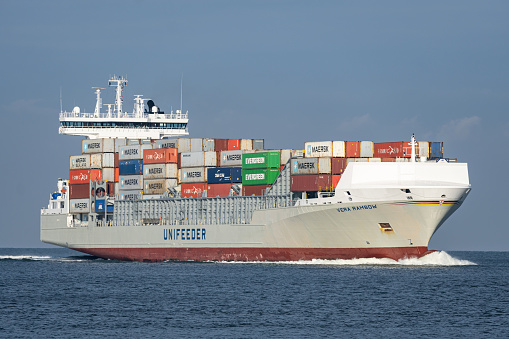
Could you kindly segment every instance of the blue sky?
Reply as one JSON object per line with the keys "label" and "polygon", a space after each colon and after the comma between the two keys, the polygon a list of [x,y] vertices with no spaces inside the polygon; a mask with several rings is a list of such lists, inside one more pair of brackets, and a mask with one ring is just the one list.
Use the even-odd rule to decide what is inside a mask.
{"label": "blue sky", "polygon": [[[62,87],[64,109],[71,110],[75,104],[88,111],[94,110],[95,99],[92,86],[106,87],[108,77],[114,73],[128,76],[124,107],[131,110],[133,94],[145,94],[164,110],[180,105],[180,77],[184,76],[184,108],[190,112],[190,132],[192,137],[243,138],[264,138],[269,148],[302,148],[305,141],[334,140],[372,140],[376,142],[408,140],[413,132],[419,140],[444,141],[445,156],[468,162],[473,190],[465,203],[432,238],[430,248],[450,250],[509,250],[507,221],[504,213],[508,210],[509,122],[509,3],[502,1],[318,1],[99,1],[71,2],[3,1],[0,5],[0,66],[1,171],[5,189],[0,201],[1,222],[0,247],[39,247],[39,212],[54,189],[58,177],[68,178],[68,155],[80,154],[80,138],[58,135],[59,92]],[[103,103],[114,103],[113,90],[105,90]]]}

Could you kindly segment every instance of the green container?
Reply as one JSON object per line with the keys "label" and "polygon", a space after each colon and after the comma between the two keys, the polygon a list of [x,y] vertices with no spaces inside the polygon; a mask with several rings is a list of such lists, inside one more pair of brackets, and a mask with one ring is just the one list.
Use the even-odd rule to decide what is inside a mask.
{"label": "green container", "polygon": [[242,185],[272,185],[280,173],[280,169],[255,169],[253,170],[242,170]]}
{"label": "green container", "polygon": [[262,152],[258,153],[248,153],[242,155],[242,169],[258,169],[275,168],[280,169],[280,156],[281,158],[280,152]]}

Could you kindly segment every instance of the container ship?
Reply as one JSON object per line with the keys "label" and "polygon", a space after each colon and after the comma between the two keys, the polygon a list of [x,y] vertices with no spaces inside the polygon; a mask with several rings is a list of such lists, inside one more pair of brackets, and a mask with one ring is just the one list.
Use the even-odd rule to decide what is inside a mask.
{"label": "container ship", "polygon": [[311,141],[296,149],[266,149],[264,139],[226,139],[188,138],[188,113],[178,110],[165,113],[151,100],[135,95],[133,113],[124,112],[122,91],[127,84],[126,78],[113,76],[107,84],[116,88],[115,103],[107,105],[107,112],[102,112],[101,88],[95,87],[96,105],[94,113],[83,113],[78,106],[70,112],[61,111],[59,133],[82,136],[81,153],[69,158],[69,179],[58,179],[56,191],[51,194],[47,208],[41,208],[40,230],[42,241],[107,259],[138,261],[290,261],[319,259],[390,258],[397,260],[408,257],[419,257],[428,253],[428,243],[433,234],[464,201],[470,190],[467,164],[443,157],[443,142],[416,142],[413,136],[409,142],[346,141],[342,140]]}

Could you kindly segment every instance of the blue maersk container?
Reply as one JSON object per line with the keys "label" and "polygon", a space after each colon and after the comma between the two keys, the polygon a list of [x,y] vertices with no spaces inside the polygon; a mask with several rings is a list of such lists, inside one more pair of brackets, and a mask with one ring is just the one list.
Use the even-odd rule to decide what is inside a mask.
{"label": "blue maersk container", "polygon": [[207,170],[207,183],[211,184],[226,183],[231,183],[231,168],[210,168],[208,169]]}
{"label": "blue maersk container", "polygon": [[143,161],[141,160],[125,160],[123,161],[119,161],[119,175],[142,175],[143,173]]}
{"label": "blue maersk container", "polygon": [[443,158],[443,142],[430,142],[430,151],[429,158]]}
{"label": "blue maersk container", "polygon": [[242,168],[240,167],[233,167],[235,168],[231,168],[231,182],[234,183],[241,183],[242,181]]}

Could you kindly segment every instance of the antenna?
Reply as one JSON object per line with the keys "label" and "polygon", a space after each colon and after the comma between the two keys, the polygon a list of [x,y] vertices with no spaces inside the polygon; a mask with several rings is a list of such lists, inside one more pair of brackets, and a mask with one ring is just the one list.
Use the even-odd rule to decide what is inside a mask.
{"label": "antenna", "polygon": [[416,147],[415,136],[416,135],[412,134],[411,141],[411,162],[416,162]]}
{"label": "antenna", "polygon": [[94,116],[98,117],[100,113],[100,111],[102,107],[102,100],[100,94],[101,94],[101,90],[106,88],[96,87],[92,87],[92,89],[95,89],[96,97],[96,105],[94,113]]}
{"label": "antenna", "polygon": [[60,85],[60,104],[61,112],[59,113],[63,113],[62,102],[62,88]]}
{"label": "antenna", "polygon": [[181,81],[181,97],[180,110],[181,115],[182,113],[182,99],[183,85],[182,87],[183,81],[183,74],[182,72]]}

